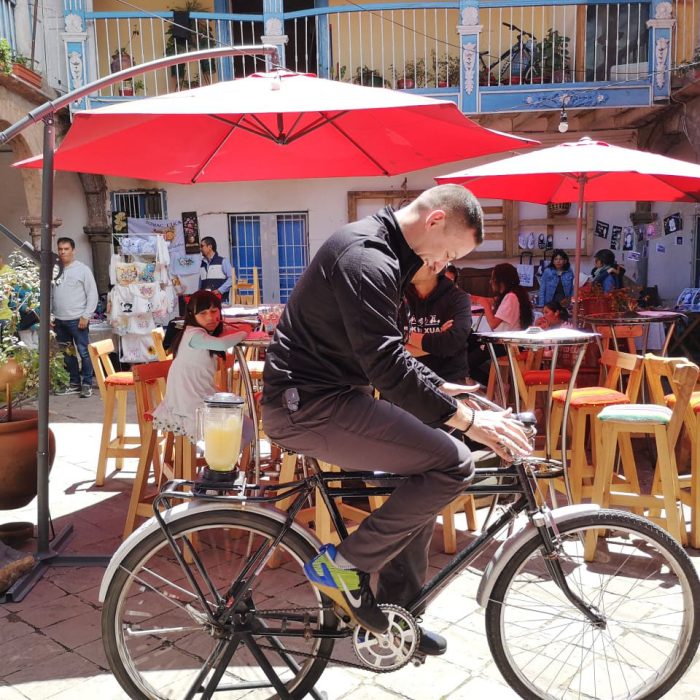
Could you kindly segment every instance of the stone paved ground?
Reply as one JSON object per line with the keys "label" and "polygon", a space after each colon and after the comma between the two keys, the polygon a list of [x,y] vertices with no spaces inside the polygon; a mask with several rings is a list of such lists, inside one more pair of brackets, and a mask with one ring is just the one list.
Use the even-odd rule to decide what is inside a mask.
{"label": "stone paved ground", "polygon": [[[19,603],[0,605],[0,700],[93,700],[110,700],[125,697],[108,669],[101,642],[97,594],[103,570],[98,567],[51,567],[29,595]],[[481,562],[475,564],[476,573],[465,573],[436,600],[425,619],[426,626],[444,633],[450,644],[444,657],[429,659],[422,668],[407,667],[396,673],[379,675],[338,667],[329,667],[321,682],[330,700],[419,700],[488,698],[492,700],[515,698],[515,694],[504,684],[491,658],[484,631],[483,613],[474,600]],[[71,522],[75,531],[66,551],[84,554],[111,554],[119,543],[134,466],[126,467],[122,475],[110,477],[102,489],[93,484],[101,424],[101,403],[98,393],[90,399],[71,397],[52,398],[52,428],[56,434],[58,451],[51,478],[51,504],[57,530]],[[700,698],[700,663],[696,662],[680,684],[666,696],[671,700],[687,700]],[[20,511],[0,512],[0,522],[35,519],[35,503]],[[435,548],[431,564],[439,567],[446,557]],[[698,552],[690,551],[696,565],[700,563]]]}

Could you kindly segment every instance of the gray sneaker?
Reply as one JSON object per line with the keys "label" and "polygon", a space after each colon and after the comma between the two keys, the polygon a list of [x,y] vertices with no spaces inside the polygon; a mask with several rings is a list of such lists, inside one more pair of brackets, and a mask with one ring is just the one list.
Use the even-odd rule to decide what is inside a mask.
{"label": "gray sneaker", "polygon": [[83,385],[81,389],[80,390],[80,397],[83,398],[88,398],[92,396],[92,387],[89,385]]}
{"label": "gray sneaker", "polygon": [[81,394],[81,385],[69,384],[68,386],[55,390],[55,395],[60,395]]}

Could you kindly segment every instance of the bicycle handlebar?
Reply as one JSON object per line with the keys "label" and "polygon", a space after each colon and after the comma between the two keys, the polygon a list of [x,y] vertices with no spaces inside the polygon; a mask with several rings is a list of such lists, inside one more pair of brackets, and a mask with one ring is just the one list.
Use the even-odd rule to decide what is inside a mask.
{"label": "bicycle handlebar", "polygon": [[512,31],[516,31],[522,35],[525,35],[529,37],[534,39],[534,35],[526,31],[521,29],[512,23],[502,22],[502,25],[507,27]]}

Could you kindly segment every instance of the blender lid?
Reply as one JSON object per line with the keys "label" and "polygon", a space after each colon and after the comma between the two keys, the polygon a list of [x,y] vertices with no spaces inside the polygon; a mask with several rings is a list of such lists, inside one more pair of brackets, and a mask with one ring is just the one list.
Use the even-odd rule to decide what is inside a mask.
{"label": "blender lid", "polygon": [[240,396],[232,393],[222,392],[218,392],[204,399],[205,405],[212,407],[219,407],[223,408],[228,407],[236,407],[241,405],[244,403],[244,399]]}

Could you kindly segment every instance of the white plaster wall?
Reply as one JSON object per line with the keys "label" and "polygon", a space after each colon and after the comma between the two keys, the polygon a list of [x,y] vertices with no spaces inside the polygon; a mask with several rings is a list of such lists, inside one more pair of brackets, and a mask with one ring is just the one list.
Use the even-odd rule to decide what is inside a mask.
{"label": "white plaster wall", "polygon": [[[407,190],[420,190],[434,185],[435,176],[478,164],[494,158],[484,158],[450,164],[431,169],[389,178],[346,178],[323,180],[299,180],[208,184],[192,186],[166,185],[169,217],[178,218],[182,211],[197,210],[201,235],[212,235],[216,240],[220,252],[228,251],[227,213],[307,211],[309,218],[309,239],[311,256],[332,232],[347,222],[347,192],[351,190],[400,190],[405,176]],[[653,208],[661,220],[670,213],[681,212],[684,219],[683,246],[676,245],[675,236],[663,236],[657,241],[651,241],[647,284],[658,284],[660,295],[668,302],[675,301],[680,290],[691,284],[694,238],[692,232],[694,212],[699,209],[693,204],[656,203]],[[612,225],[630,225],[629,215],[635,208],[635,202],[593,203],[591,214],[592,220],[600,219]],[[157,183],[108,178],[109,189],[127,189],[157,186]],[[520,218],[543,218],[545,210],[543,206],[520,203]],[[462,264],[475,267],[489,267],[504,258],[467,261]],[[573,236],[575,231],[575,204],[568,217],[570,225],[564,235]],[[593,265],[592,256],[583,256],[581,268],[582,273],[589,273]],[[593,237],[593,252],[609,245],[609,241]],[[666,253],[656,252],[656,242],[665,245]],[[623,251],[617,251],[617,257],[624,265],[626,256]],[[534,249],[534,263],[541,259],[541,251]],[[681,150],[678,157],[691,158],[685,150]],[[518,263],[518,258],[510,258],[509,262]]]}
{"label": "white plaster wall", "polygon": [[[16,169],[10,167],[11,163],[17,159],[11,150],[3,150],[0,154],[0,170],[3,174],[0,190],[0,222],[9,229],[17,236],[23,240],[29,240],[28,229],[20,222],[20,217],[27,216],[27,203],[21,173]],[[17,248],[4,236],[0,235],[0,252],[6,260],[11,252]]]}

